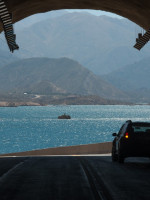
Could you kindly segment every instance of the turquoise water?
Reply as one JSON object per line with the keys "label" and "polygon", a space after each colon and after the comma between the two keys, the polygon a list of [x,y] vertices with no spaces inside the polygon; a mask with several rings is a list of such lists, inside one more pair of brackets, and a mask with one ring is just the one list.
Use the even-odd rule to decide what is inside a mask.
{"label": "turquoise water", "polygon": [[[2,107],[0,109],[0,153],[4,153],[24,151],[52,147],[65,146],[74,145],[96,143],[103,142],[112,141],[112,133],[118,131],[123,122],[129,119],[136,121],[150,121],[150,106],[143,105],[141,106],[58,106],[36,107],[12,107],[8,108]],[[65,113],[71,115],[71,120],[58,120],[57,117]]]}

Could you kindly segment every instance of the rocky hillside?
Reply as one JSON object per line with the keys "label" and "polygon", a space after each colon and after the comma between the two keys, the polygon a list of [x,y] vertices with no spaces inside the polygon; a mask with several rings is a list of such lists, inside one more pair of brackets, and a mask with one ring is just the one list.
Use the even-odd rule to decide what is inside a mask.
{"label": "rocky hillside", "polygon": [[116,87],[121,90],[129,94],[132,98],[136,98],[138,100],[143,100],[150,99],[150,57],[145,59],[144,59],[131,65],[129,65],[113,72],[105,76],[103,76],[103,78]]}
{"label": "rocky hillside", "polygon": [[55,59],[45,58],[31,58],[29,59],[19,60],[0,69],[0,92],[20,92],[25,93],[46,95],[55,94],[72,94],[93,95],[97,95],[104,98],[113,99],[119,99],[125,97],[124,93],[104,81],[99,77],[95,75],[77,62],[73,60],[66,58]]}

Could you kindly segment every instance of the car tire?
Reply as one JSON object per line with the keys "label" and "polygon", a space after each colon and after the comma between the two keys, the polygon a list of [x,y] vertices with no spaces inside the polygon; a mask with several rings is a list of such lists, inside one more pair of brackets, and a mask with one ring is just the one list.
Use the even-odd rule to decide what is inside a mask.
{"label": "car tire", "polygon": [[118,156],[117,156],[115,147],[113,145],[112,150],[112,161],[114,162],[118,160]]}
{"label": "car tire", "polygon": [[125,158],[121,152],[120,151],[119,149],[118,156],[118,162],[123,164],[125,159]]}

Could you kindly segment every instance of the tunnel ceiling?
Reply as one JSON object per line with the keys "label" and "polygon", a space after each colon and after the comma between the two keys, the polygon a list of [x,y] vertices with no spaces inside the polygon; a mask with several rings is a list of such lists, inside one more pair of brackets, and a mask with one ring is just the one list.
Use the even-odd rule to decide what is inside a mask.
{"label": "tunnel ceiling", "polygon": [[[20,20],[33,14],[50,11],[52,10],[65,9],[88,9],[101,10],[110,12],[115,13],[128,19],[134,22],[142,27],[147,30],[150,28],[150,0],[5,0],[6,5],[8,9],[13,15],[13,23],[14,23]],[[1,31],[3,27],[0,27]]]}

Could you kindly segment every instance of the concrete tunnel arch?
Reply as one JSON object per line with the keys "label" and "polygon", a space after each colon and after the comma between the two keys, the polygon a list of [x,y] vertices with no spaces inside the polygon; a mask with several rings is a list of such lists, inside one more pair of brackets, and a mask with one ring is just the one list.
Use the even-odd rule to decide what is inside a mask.
{"label": "concrete tunnel arch", "polygon": [[[150,1],[148,0],[20,0],[5,0],[6,5],[9,11],[9,12],[13,14],[13,23],[14,23],[23,19],[31,15],[44,12],[55,10],[64,9],[89,9],[106,11],[114,13],[124,17],[134,22],[140,26],[147,30],[150,28]],[[2,31],[2,26],[0,26],[0,31]]]}

